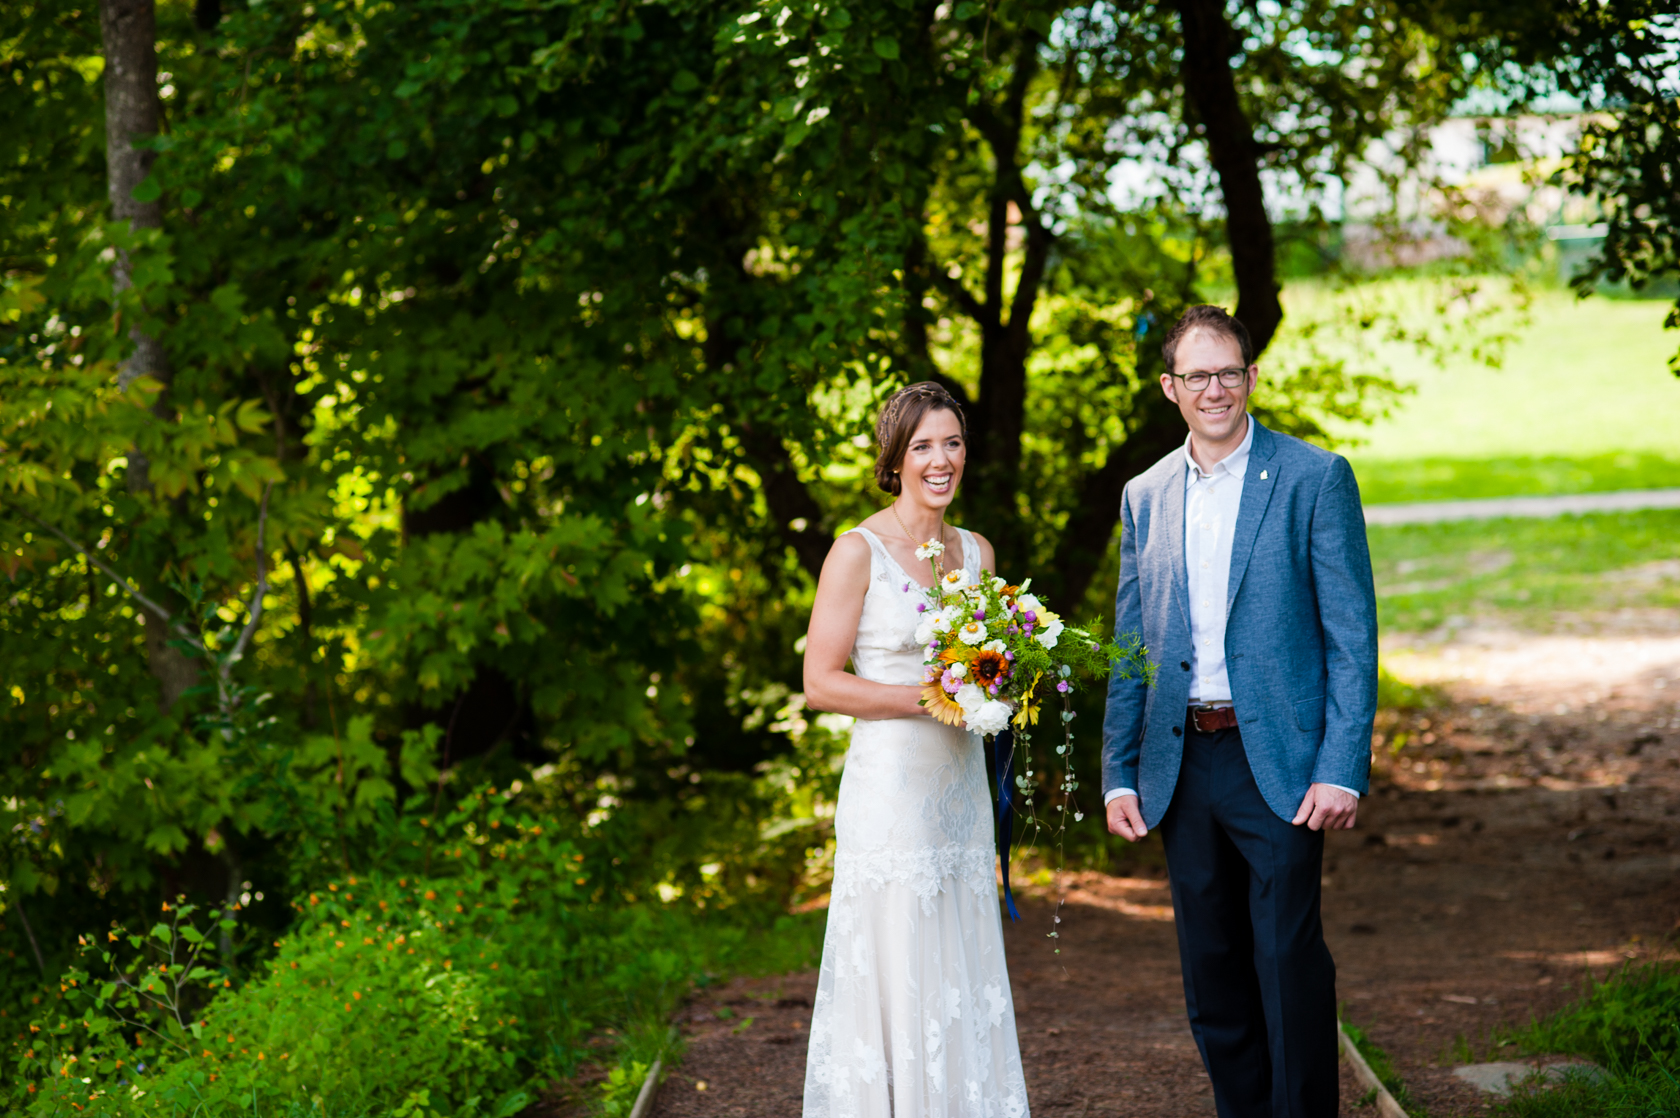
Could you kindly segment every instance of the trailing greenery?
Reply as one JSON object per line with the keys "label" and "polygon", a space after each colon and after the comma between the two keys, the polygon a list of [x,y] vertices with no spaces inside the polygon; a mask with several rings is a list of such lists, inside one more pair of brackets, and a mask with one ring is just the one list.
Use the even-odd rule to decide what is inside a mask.
{"label": "trailing greenery", "polygon": [[1561,1083],[1518,1085],[1513,1097],[1497,1110],[1514,1118],[1641,1118],[1680,1114],[1680,970],[1670,964],[1652,964],[1626,968],[1601,983],[1589,978],[1580,1000],[1523,1028],[1505,1031],[1496,1038],[1497,1049],[1512,1046],[1529,1056],[1566,1054],[1583,1057],[1604,1068],[1604,1074],[1569,1075]]}

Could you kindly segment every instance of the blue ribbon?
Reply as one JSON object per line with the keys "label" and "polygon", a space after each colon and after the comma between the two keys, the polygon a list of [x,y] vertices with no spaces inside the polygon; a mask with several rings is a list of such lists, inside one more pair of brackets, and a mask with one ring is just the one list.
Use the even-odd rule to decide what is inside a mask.
{"label": "blue ribbon", "polygon": [[1001,873],[1006,907],[1013,921],[1019,921],[1019,914],[1009,883],[1009,869],[1013,819],[1013,731],[1007,728],[994,737],[998,774],[998,788],[997,815]]}

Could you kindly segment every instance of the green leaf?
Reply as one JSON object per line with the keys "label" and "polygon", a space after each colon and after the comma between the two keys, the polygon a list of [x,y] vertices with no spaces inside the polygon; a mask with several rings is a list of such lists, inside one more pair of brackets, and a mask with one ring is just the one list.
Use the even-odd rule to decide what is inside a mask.
{"label": "green leaf", "polygon": [[899,56],[899,43],[895,38],[887,37],[877,37],[871,46],[875,54],[881,58],[890,61],[897,60]]}
{"label": "green leaf", "polygon": [[172,944],[173,940],[173,932],[169,925],[160,922],[151,929],[150,935],[166,945]]}
{"label": "green leaf", "polygon": [[155,176],[149,175],[131,191],[131,197],[135,202],[148,203],[158,200],[162,194],[162,187]]}
{"label": "green leaf", "polygon": [[686,69],[678,71],[671,83],[671,88],[676,92],[682,93],[691,91],[700,87],[700,81],[697,75]]}

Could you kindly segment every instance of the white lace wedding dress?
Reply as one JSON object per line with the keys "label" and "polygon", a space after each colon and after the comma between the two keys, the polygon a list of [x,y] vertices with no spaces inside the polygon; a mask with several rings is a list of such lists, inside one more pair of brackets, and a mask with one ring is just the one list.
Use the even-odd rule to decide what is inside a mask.
{"label": "white lace wedding dress", "polygon": [[[1027,1118],[1028,1107],[1005,960],[995,873],[995,838],[981,737],[925,718],[856,721],[839,792],[834,883],[811,1028],[803,1113],[809,1118]],[[867,529],[856,529],[871,548],[871,577],[851,658],[858,677],[889,684],[922,684],[924,651],[914,638],[920,588]],[[972,535],[962,530],[962,565],[977,574],[980,554]]]}

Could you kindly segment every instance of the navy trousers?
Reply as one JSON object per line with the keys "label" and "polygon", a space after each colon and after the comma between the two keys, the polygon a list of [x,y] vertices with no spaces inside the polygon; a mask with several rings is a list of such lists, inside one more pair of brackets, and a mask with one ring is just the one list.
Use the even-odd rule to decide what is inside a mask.
{"label": "navy trousers", "polygon": [[1323,939],[1320,909],[1323,834],[1282,820],[1264,803],[1236,728],[1203,734],[1186,725],[1182,765],[1171,805],[1161,823],[1178,934],[1189,1022],[1211,1080],[1219,1118],[1335,1118],[1339,1109],[1334,962]]}

